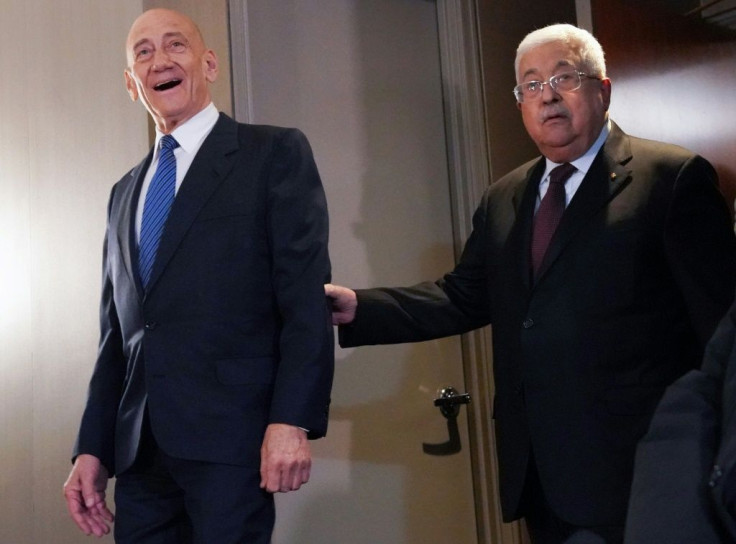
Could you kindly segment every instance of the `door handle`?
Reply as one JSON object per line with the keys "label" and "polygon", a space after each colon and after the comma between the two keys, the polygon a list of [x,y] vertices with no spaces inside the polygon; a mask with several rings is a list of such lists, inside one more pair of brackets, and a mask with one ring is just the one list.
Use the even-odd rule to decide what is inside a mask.
{"label": "door handle", "polygon": [[470,404],[471,400],[470,395],[466,393],[460,394],[451,386],[439,390],[439,396],[434,401],[434,405],[439,407],[441,414],[446,418],[449,437],[448,441],[438,444],[433,444],[423,443],[423,452],[429,455],[441,456],[454,454],[460,452],[462,448],[460,438],[457,421],[461,404]]}

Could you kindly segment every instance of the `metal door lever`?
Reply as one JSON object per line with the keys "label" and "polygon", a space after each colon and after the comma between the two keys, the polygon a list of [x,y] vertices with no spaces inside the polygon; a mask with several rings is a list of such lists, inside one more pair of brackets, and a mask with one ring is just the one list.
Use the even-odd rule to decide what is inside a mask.
{"label": "metal door lever", "polygon": [[451,386],[439,391],[439,397],[434,400],[434,405],[440,408],[442,415],[446,417],[449,437],[449,441],[438,444],[431,444],[423,443],[423,451],[430,455],[442,456],[454,454],[460,452],[462,448],[460,438],[457,421],[457,417],[460,411],[460,405],[471,403],[471,397],[468,393],[460,394]]}

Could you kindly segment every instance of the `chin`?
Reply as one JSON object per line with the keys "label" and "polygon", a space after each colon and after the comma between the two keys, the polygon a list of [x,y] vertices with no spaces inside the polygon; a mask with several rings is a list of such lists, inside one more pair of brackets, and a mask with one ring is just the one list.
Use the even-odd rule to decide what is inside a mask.
{"label": "chin", "polygon": [[170,106],[168,107],[160,107],[156,108],[156,116],[167,120],[176,119],[181,117],[185,113],[186,109],[184,108],[175,108]]}

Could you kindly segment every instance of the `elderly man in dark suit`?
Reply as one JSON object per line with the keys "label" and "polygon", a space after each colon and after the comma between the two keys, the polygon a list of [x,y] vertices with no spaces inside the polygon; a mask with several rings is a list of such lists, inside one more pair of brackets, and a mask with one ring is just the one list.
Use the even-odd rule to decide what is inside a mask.
{"label": "elderly man in dark suit", "polygon": [[109,474],[117,475],[115,541],[127,543],[269,543],[274,521],[273,493],[296,490],[309,479],[311,458],[308,439],[325,435],[333,370],[333,332],[323,287],[330,273],[327,245],[328,227],[325,197],[309,145],[298,130],[239,124],[215,109],[207,86],[217,78],[217,59],[190,18],[174,11],[158,9],[145,12],[133,23],[127,42],[126,85],[132,100],[141,100],[156,123],[156,144],[148,156],[114,186],[109,203],[103,267],[100,346],[74,454],[75,462],[64,489],[71,516],[85,534],[106,535],[113,517],[106,505],[104,492]]}
{"label": "elderly man in dark suit", "polygon": [[526,128],[542,154],[489,186],[474,216],[473,229],[458,265],[440,280],[403,288],[354,291],[338,286],[325,286],[333,301],[333,320],[340,328],[341,346],[418,341],[460,333],[491,323],[493,330],[495,391],[494,409],[503,517],[508,521],[524,517],[534,543],[621,543],[636,447],[666,386],[699,363],[706,342],[732,299],[736,277],[736,246],[729,211],[718,189],[716,173],[706,160],[680,147],[627,136],[608,116],[611,89],[600,44],[587,32],[570,25],[552,25],[529,34],[517,48],[515,96]]}

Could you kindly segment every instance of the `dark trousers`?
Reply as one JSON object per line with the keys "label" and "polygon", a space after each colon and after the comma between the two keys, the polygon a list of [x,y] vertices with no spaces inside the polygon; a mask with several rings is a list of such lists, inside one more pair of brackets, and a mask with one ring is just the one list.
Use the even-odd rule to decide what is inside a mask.
{"label": "dark trousers", "polygon": [[581,527],[573,525],[559,518],[550,507],[545,497],[539,478],[535,462],[531,460],[524,491],[523,506],[524,518],[531,540],[532,544],[623,544],[624,526],[605,526]]}
{"label": "dark trousers", "polygon": [[269,544],[275,518],[273,496],[259,488],[259,467],[231,466],[172,458],[157,447],[146,421],[137,460],[131,468],[117,477],[115,488],[116,519],[114,530],[116,544]]}

